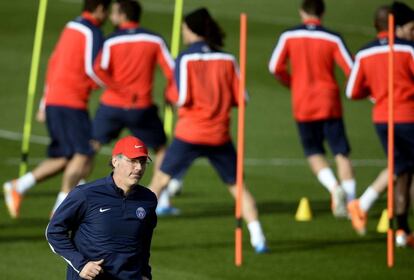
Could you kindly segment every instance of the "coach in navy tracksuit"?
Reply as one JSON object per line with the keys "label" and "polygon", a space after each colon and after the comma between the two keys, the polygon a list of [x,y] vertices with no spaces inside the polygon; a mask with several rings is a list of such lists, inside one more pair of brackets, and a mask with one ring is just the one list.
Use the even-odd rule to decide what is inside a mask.
{"label": "coach in navy tracksuit", "polygon": [[157,200],[156,196],[148,189],[137,184],[144,174],[148,158],[148,152],[146,146],[138,138],[127,136],[118,141],[113,149],[111,162],[113,167],[113,173],[107,177],[75,188],[68,196],[54,214],[46,230],[46,237],[53,251],[64,258],[68,264],[67,279],[151,279],[151,268],[149,264],[151,238],[157,222],[155,211]]}

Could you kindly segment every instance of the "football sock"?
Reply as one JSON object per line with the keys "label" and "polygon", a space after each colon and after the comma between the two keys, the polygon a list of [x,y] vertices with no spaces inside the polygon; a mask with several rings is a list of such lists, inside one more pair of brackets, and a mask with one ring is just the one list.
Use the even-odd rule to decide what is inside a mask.
{"label": "football sock", "polygon": [[360,196],[359,203],[360,207],[364,212],[368,212],[371,207],[376,200],[378,199],[379,195],[379,193],[371,186],[369,186],[365,191],[361,197]]}
{"label": "football sock", "polygon": [[337,181],[333,172],[331,168],[327,167],[322,169],[318,172],[317,177],[320,183],[331,193],[332,193],[335,187],[338,186],[338,181]]}
{"label": "football sock", "polygon": [[53,205],[52,213],[54,213],[60,205],[64,200],[67,197],[68,193],[63,192],[59,192],[59,193],[56,200],[54,207]]}
{"label": "football sock", "polygon": [[411,232],[411,230],[408,223],[408,215],[405,213],[406,214],[396,215],[397,223],[397,228],[400,229],[405,230],[403,231],[407,234],[410,234]]}
{"label": "football sock", "polygon": [[248,229],[250,234],[250,238],[251,244],[254,248],[255,247],[259,245],[264,244],[266,240],[260,223],[258,220],[257,220],[247,224]]}
{"label": "football sock", "polygon": [[170,207],[170,199],[168,190],[165,188],[161,193],[158,199],[158,203],[157,208],[166,208]]}
{"label": "football sock", "polygon": [[356,183],[355,179],[349,179],[347,180],[343,180],[341,183],[341,185],[346,193],[347,197],[347,202],[351,202],[350,201],[355,199],[356,193]]}
{"label": "football sock", "polygon": [[18,179],[17,178],[17,182],[16,191],[21,194],[24,194],[25,192],[36,184],[36,182],[35,178],[31,172],[30,172],[28,173],[27,173]]}

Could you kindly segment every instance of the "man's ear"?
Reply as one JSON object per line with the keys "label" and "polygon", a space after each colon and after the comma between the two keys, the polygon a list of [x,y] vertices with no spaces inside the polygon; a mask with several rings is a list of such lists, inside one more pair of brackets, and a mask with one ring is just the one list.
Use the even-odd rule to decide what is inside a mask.
{"label": "man's ear", "polygon": [[119,161],[118,162],[118,157],[114,156],[113,158],[112,156],[112,163],[113,167],[116,167],[118,165]]}

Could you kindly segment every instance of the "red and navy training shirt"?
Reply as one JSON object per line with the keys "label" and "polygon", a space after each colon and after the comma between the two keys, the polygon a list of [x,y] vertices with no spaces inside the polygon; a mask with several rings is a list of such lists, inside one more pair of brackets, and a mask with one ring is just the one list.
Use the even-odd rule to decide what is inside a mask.
{"label": "red and navy training shirt", "polygon": [[338,85],[335,79],[334,70],[335,63],[339,65],[347,77],[352,67],[352,58],[341,36],[321,26],[320,21],[316,20],[310,20],[301,25],[288,30],[282,33],[271,56],[268,66],[271,73],[283,84],[291,88],[293,113],[295,119],[301,122],[312,121],[342,117],[342,110]]}
{"label": "red and navy training shirt", "polygon": [[[365,46],[356,54],[355,61],[347,86],[346,91],[347,96],[352,99],[359,99],[369,97],[375,103],[372,114],[373,123],[386,123],[388,119],[388,59],[389,49],[387,32],[382,32],[378,34],[378,38]],[[394,46],[394,111],[395,115],[394,119],[396,123],[414,123],[414,45],[412,42],[396,38]]]}

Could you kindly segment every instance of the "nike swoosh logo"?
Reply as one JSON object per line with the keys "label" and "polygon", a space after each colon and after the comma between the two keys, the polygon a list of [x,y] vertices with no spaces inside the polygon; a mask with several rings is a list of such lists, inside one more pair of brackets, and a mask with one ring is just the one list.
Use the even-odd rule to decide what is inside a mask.
{"label": "nike swoosh logo", "polygon": [[102,213],[107,211],[111,209],[112,208],[107,208],[105,209],[101,208],[98,210]]}
{"label": "nike swoosh logo", "polygon": [[134,147],[138,149],[138,148],[142,148],[144,146],[140,146],[136,145]]}

